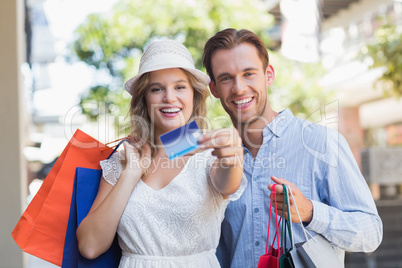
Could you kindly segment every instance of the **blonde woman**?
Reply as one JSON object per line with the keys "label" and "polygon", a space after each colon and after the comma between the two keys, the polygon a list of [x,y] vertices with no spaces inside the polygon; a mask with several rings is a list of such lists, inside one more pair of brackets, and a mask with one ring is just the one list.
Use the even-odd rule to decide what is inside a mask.
{"label": "blonde woman", "polygon": [[219,242],[221,224],[227,204],[232,200],[239,198],[248,182],[243,177],[243,150],[238,132],[234,129],[222,129],[204,134],[198,141],[203,151],[190,155],[186,155],[171,161],[161,145],[160,135],[184,125],[195,118],[201,128],[206,111],[205,102],[208,92],[209,76],[195,68],[192,57],[186,47],[172,39],[152,42],[146,49],[141,59],[139,73],[126,83],[126,89],[132,96],[130,107],[131,121],[131,137],[135,137],[138,146],[134,147],[128,143],[124,143],[125,162],[120,161],[122,154],[116,153],[110,159],[101,162],[103,174],[97,196],[88,215],[81,223],[77,230],[80,253],[87,258],[96,258],[109,248],[117,231],[122,254],[119,267],[220,267],[214,252]]}

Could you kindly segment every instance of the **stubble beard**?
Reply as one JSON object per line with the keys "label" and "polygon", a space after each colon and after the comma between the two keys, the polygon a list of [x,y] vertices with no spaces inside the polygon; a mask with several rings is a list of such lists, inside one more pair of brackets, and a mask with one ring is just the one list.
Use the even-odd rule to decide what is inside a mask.
{"label": "stubble beard", "polygon": [[257,121],[262,118],[265,112],[267,104],[267,101],[264,101],[263,107],[259,112],[257,109],[257,114],[249,118],[242,120],[239,121],[238,118],[242,118],[241,114],[241,110],[237,110],[237,114],[234,114],[227,106],[223,106],[224,110],[228,113],[235,128],[240,129],[248,128],[252,125]]}

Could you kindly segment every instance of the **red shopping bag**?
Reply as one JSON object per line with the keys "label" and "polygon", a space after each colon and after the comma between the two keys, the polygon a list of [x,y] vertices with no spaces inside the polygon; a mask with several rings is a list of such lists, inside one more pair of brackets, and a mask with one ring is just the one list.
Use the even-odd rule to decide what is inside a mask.
{"label": "red shopping bag", "polygon": [[112,150],[103,144],[78,129],[72,137],[41,186],[38,192],[28,206],[11,234],[15,241],[20,247],[24,251],[59,266],[62,266],[63,252],[70,210],[70,204],[73,190],[76,168],[80,167],[94,169],[101,169],[99,162],[105,159],[111,154]]}
{"label": "red shopping bag", "polygon": [[[270,203],[269,215],[268,228],[266,248],[266,250],[265,254],[260,257],[258,265],[258,268],[279,268],[280,249],[279,242],[279,230],[280,220],[278,220],[277,211],[276,189],[275,191],[276,184],[274,184],[272,190],[272,197]],[[270,226],[271,220],[272,209],[273,199],[274,199],[276,230],[275,235],[273,241],[271,245],[269,245]],[[277,249],[273,248],[275,241],[277,241]]]}

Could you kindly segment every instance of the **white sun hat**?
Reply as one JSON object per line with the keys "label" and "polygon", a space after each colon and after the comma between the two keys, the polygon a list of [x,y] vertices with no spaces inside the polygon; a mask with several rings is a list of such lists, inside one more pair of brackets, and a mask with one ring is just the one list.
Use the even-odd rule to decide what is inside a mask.
{"label": "white sun hat", "polygon": [[139,73],[125,83],[125,89],[132,95],[133,86],[138,79],[144,74],[153,71],[172,68],[182,68],[193,74],[197,80],[199,80],[202,84],[207,85],[210,83],[210,79],[208,75],[201,71],[196,69],[191,54],[185,46],[177,41],[173,40],[160,40],[158,41],[154,41],[147,46],[140,60]]}

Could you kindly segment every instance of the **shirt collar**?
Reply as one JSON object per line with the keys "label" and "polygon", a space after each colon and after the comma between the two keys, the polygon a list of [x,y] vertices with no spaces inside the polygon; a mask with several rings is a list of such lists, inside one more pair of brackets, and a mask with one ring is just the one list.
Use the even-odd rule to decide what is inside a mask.
{"label": "shirt collar", "polygon": [[274,120],[270,122],[267,126],[264,127],[263,132],[264,141],[269,136],[273,134],[278,137],[280,137],[284,132],[287,128],[292,120],[293,120],[294,116],[290,110],[288,109],[282,110],[284,111],[279,112],[278,116],[274,118]]}

